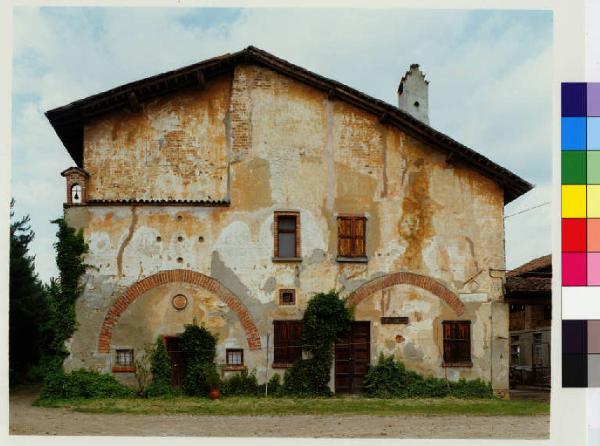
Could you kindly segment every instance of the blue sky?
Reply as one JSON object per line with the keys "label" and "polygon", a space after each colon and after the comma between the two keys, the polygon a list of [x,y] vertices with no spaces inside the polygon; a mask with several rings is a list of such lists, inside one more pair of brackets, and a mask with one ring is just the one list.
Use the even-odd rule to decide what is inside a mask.
{"label": "blue sky", "polygon": [[[430,124],[537,185],[535,189],[506,208],[507,215],[551,199],[552,13],[543,11],[508,11],[341,9],[88,8],[70,7],[42,8],[16,7],[14,15],[12,142],[12,194],[16,200],[16,215],[30,214],[36,238],[32,246],[40,276],[45,280],[56,273],[52,245],[56,228],[48,222],[61,215],[66,186],[59,172],[74,164],[47,121],[42,112],[117,85],[253,45],[323,75],[335,79],[395,105],[397,84],[411,63],[419,63],[430,82]],[[551,222],[549,205],[506,220],[507,266],[513,267],[551,250]]]}

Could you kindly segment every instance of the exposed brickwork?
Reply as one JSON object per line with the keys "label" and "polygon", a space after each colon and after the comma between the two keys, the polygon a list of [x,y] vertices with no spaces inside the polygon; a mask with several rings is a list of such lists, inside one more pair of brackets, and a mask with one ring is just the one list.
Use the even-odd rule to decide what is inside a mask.
{"label": "exposed brickwork", "polygon": [[418,287],[428,291],[435,295],[447,303],[459,316],[463,314],[464,310],[464,306],[457,294],[453,292],[436,280],[426,276],[408,272],[398,272],[375,279],[363,285],[348,296],[347,303],[350,306],[357,305],[369,296],[378,291],[396,285],[406,284]]}
{"label": "exposed brickwork", "polygon": [[[66,203],[69,205],[76,204],[80,204],[82,205],[87,203],[87,184],[89,176],[86,171],[78,167],[71,167],[62,172],[61,175],[66,178]],[[75,184],[79,184],[81,187],[81,203],[73,203],[71,189]]]}
{"label": "exposed brickwork", "polygon": [[178,269],[174,270],[161,271],[143,279],[132,285],[123,296],[118,299],[109,310],[106,315],[100,331],[98,349],[99,353],[109,353],[113,329],[122,313],[142,294],[158,286],[175,282],[183,282],[198,286],[214,293],[238,315],[246,334],[249,350],[257,350],[261,348],[261,342],[258,330],[251,315],[246,307],[235,295],[216,280],[201,273],[189,270]]}
{"label": "exposed brickwork", "polygon": [[240,159],[248,150],[250,144],[249,105],[249,94],[247,86],[247,79],[245,71],[241,65],[235,69],[231,94],[230,110],[232,149],[233,154],[236,159]]}

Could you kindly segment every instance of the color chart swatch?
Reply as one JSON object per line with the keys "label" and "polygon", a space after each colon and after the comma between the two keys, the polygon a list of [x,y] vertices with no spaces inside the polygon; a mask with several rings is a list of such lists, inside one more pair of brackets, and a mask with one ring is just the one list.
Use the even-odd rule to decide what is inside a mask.
{"label": "color chart swatch", "polygon": [[600,83],[562,83],[561,124],[562,194],[562,287],[593,286],[600,286]]}
{"label": "color chart swatch", "polygon": [[562,320],[562,373],[563,387],[600,387],[600,320]]}

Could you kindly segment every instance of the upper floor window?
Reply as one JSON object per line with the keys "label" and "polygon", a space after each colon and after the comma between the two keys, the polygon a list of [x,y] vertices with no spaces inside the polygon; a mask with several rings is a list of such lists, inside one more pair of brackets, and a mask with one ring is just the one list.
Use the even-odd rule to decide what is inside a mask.
{"label": "upper floor window", "polygon": [[82,203],[82,190],[81,185],[80,185],[76,183],[71,188],[71,202],[76,204],[78,203]]}
{"label": "upper floor window", "polygon": [[338,260],[344,261],[345,260],[366,260],[366,245],[365,238],[366,230],[366,217],[362,216],[340,216],[337,218],[338,224]]}
{"label": "upper floor window", "polygon": [[444,365],[455,366],[471,366],[471,339],[470,335],[471,321],[443,321],[443,345]]}
{"label": "upper floor window", "polygon": [[274,260],[300,261],[300,214],[297,212],[275,212],[274,227]]}
{"label": "upper floor window", "polygon": [[293,289],[280,289],[279,292],[279,304],[282,305],[295,305],[295,290]]}

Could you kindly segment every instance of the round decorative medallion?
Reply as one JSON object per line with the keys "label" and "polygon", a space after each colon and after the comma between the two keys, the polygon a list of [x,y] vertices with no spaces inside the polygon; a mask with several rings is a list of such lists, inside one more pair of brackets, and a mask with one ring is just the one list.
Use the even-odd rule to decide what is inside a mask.
{"label": "round decorative medallion", "polygon": [[188,302],[186,296],[185,296],[181,294],[177,294],[179,295],[175,295],[172,299],[172,304],[175,309],[179,311],[180,311],[186,308]]}

